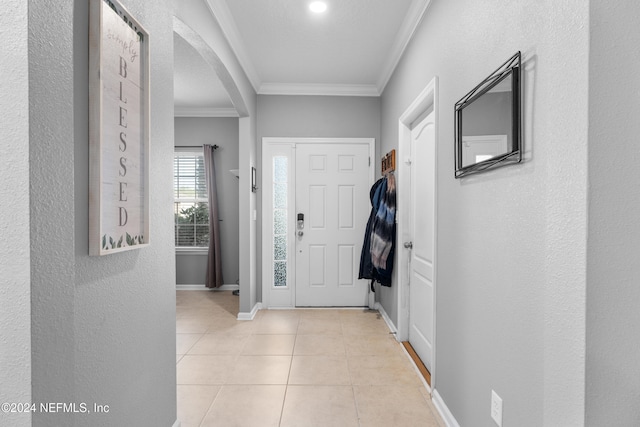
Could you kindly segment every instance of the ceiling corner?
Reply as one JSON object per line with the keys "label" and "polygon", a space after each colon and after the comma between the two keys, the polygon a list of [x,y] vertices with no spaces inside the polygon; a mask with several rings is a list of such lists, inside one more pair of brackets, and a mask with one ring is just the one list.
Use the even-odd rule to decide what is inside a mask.
{"label": "ceiling corner", "polygon": [[200,108],[196,107],[180,107],[176,106],[174,109],[174,117],[206,117],[229,118],[235,118],[239,117],[238,112],[233,108],[226,108],[204,107]]}
{"label": "ceiling corner", "polygon": [[236,24],[225,0],[205,0],[214,18],[220,26],[230,46],[251,84],[256,94],[262,84],[255,67],[248,54],[245,47]]}
{"label": "ceiling corner", "polygon": [[378,97],[380,94],[375,85],[321,84],[302,84],[280,83],[264,83],[259,87],[258,95],[283,95],[316,96],[347,96]]}
{"label": "ceiling corner", "polygon": [[399,62],[405,50],[412,38],[428,7],[432,0],[413,0],[398,33],[397,34],[392,48],[382,69],[376,86],[379,93],[382,94],[387,84]]}

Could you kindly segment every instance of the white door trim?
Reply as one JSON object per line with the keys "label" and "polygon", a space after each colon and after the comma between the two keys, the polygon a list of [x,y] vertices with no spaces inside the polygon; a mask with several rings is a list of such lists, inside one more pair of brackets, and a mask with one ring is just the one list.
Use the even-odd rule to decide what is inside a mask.
{"label": "white door trim", "polygon": [[[262,137],[262,186],[264,187],[271,178],[266,176],[266,172],[269,168],[266,162],[271,161],[266,154],[272,151],[265,147],[272,145],[289,145],[293,147],[297,144],[364,144],[368,145],[370,162],[374,162],[375,154],[375,138],[351,138],[295,137]],[[270,253],[271,249],[268,245],[271,240],[271,227],[262,227],[262,254],[260,270],[262,275],[262,308],[270,308],[271,271],[270,267],[265,261],[265,254]],[[290,300],[291,302],[289,306],[278,306],[278,308],[295,308],[295,285],[291,290]],[[272,203],[266,197],[268,192],[262,191],[261,202],[264,212],[266,207]],[[370,184],[373,184],[375,175],[375,166],[369,169],[369,178]],[[292,182],[293,186],[291,190],[295,195],[295,182]],[[373,306],[373,296],[370,296],[370,307]],[[295,279],[295,270],[292,270],[293,276]],[[295,261],[291,267],[295,268]],[[295,177],[295,169],[292,176]]]}
{"label": "white door trim", "polygon": [[[397,179],[397,197],[398,217],[396,243],[398,250],[398,262],[395,271],[395,277],[398,288],[397,310],[398,314],[397,337],[398,341],[407,341],[409,337],[409,289],[408,282],[409,276],[408,265],[410,252],[403,248],[403,243],[411,238],[408,234],[410,229],[409,216],[410,193],[401,190],[407,189],[411,174],[410,167],[407,163],[411,140],[411,124],[431,108],[434,110],[435,131],[436,167],[434,172],[435,188],[435,199],[437,204],[437,157],[438,135],[438,78],[436,75],[399,118],[398,126],[399,132]],[[431,374],[432,378],[431,389],[435,389],[436,367],[436,346],[437,268],[437,209],[434,205],[434,278],[433,282],[434,292],[433,327],[432,370]]]}

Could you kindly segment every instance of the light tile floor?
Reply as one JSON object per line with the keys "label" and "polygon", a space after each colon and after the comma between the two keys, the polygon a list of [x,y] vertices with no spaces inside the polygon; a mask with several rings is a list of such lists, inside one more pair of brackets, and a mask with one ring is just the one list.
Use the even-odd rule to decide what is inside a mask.
{"label": "light tile floor", "polygon": [[363,427],[420,426],[444,426],[412,364],[378,312],[358,309],[329,309],[261,310],[253,321],[237,321],[238,298],[229,291],[177,291],[177,379],[178,417],[183,427],[230,426],[249,427],[288,426],[309,427],[359,426]]}

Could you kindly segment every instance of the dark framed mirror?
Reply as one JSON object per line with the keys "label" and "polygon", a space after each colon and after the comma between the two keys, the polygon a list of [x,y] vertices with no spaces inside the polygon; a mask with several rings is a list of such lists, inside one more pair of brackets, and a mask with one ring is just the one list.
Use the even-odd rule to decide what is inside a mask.
{"label": "dark framed mirror", "polygon": [[464,176],[500,166],[521,162],[522,158],[521,145],[521,112],[520,108],[521,98],[521,53],[518,52],[455,104],[455,177],[460,178]]}

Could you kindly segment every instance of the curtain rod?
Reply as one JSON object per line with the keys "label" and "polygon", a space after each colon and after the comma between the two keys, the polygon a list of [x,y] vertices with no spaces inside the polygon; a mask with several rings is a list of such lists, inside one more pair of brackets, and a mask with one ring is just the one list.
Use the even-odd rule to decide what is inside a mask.
{"label": "curtain rod", "polygon": [[[174,146],[174,148],[178,148],[179,149],[183,148],[188,149],[200,149],[204,146],[201,145],[199,146]],[[212,146],[214,150],[219,148],[220,147],[216,144]]]}

